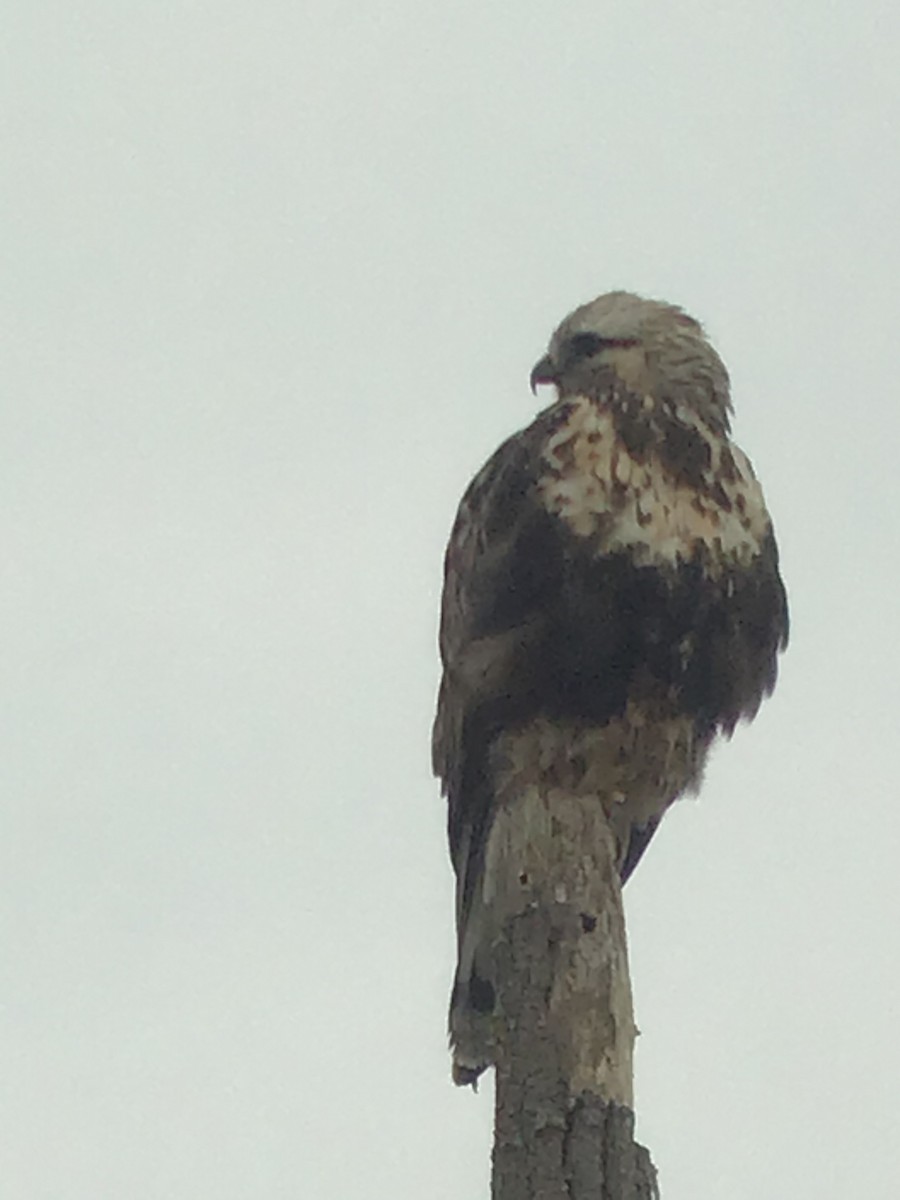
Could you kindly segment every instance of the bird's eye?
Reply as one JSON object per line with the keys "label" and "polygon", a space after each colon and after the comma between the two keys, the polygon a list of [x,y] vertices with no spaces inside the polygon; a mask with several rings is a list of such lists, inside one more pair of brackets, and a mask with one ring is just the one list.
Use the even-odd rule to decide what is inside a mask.
{"label": "bird's eye", "polygon": [[590,357],[601,351],[607,344],[606,340],[594,333],[580,333],[572,336],[568,343],[569,358],[575,360]]}

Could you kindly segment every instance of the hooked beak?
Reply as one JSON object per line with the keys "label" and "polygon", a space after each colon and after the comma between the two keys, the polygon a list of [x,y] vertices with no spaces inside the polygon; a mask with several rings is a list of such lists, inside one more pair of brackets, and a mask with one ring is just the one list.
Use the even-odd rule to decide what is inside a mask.
{"label": "hooked beak", "polygon": [[536,394],[537,386],[543,384],[554,384],[559,383],[555,365],[549,353],[543,357],[534,367],[530,375],[530,386],[532,393]]}

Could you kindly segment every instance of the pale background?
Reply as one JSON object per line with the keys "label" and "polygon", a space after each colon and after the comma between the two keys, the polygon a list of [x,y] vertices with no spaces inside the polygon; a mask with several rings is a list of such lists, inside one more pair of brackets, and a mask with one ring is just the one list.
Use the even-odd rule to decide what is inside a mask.
{"label": "pale background", "polygon": [[248,1200],[487,1196],[492,1095],[452,1089],[443,1031],[452,958],[451,891],[441,805],[428,760],[441,554],[457,498],[480,461],[536,410],[526,380],[553,326],[575,304],[618,285],[679,302],[705,321],[734,375],[738,435],[761,472],[780,535],[795,632],[776,698],[714,758],[702,798],[673,812],[627,892],[639,1024],[638,1127],[660,1170],[665,1200],[894,1199],[900,1189],[897,734],[898,450],[900,12],[893,1],[727,3],[211,0],[13,0],[4,11],[2,82],[2,734],[0,794],[0,1196],[14,1200]]}

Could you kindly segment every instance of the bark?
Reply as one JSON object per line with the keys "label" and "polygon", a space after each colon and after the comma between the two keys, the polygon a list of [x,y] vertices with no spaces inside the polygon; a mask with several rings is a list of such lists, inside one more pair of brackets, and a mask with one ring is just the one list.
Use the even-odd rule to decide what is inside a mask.
{"label": "bark", "polygon": [[555,789],[529,789],[515,806],[497,811],[487,850],[502,922],[492,957],[500,1018],[496,1051],[496,1116],[492,1192],[493,1200],[653,1200],[657,1195],[655,1172],[646,1151],[633,1142],[633,1047],[635,1032],[615,840],[596,798],[572,796]]}

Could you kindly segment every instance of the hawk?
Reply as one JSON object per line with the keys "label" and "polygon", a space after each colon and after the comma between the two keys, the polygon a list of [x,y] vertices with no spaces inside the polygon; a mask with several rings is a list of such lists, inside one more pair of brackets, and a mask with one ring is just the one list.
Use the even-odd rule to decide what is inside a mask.
{"label": "hawk", "polygon": [[788,615],[772,524],[750,462],[731,439],[728,371],[698,322],[676,306],[616,290],[576,309],[560,325],[530,376],[532,389],[551,383],[558,395],[528,426],[505,441],[472,481],[461,501],[446,553],[440,631],[443,670],[433,734],[433,764],[448,799],[448,833],[457,889],[458,959],[449,1019],[456,1082],[471,1083],[493,1060],[483,1021],[494,1009],[490,945],[485,918],[492,898],[485,854],[494,812],[521,784],[541,773],[602,803],[617,841],[621,881],[627,881],[673,800],[698,787],[711,744],[754,715],[776,682],[777,656],[787,643]]}

